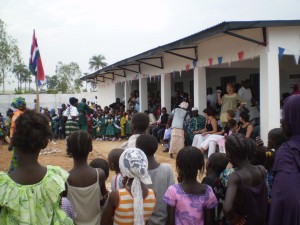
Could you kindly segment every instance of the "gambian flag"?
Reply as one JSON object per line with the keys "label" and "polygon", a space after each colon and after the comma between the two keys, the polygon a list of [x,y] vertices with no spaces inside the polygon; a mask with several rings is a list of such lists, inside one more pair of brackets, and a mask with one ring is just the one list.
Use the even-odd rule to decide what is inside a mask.
{"label": "gambian flag", "polygon": [[40,54],[38,46],[36,37],[35,36],[35,32],[34,30],[33,35],[32,43],[31,47],[29,64],[29,68],[32,74],[34,74],[37,78],[40,85],[40,81],[42,81],[46,78],[45,77],[44,71]]}

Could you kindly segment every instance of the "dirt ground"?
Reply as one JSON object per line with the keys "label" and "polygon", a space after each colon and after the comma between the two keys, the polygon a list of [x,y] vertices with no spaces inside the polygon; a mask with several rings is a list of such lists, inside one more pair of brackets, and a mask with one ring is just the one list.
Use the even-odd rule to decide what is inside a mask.
{"label": "dirt ground", "polygon": [[[59,166],[68,171],[72,168],[73,164],[72,158],[67,157],[66,152],[66,140],[59,140],[54,144],[50,142],[49,143],[46,149],[47,154],[39,155],[39,161],[43,166],[50,165],[54,165]],[[102,158],[107,159],[108,154],[112,149],[120,147],[122,142],[117,141],[113,142],[109,141],[97,141],[93,140],[93,150],[90,154],[88,158],[89,162],[96,158]],[[7,150],[8,145],[0,145],[0,171],[7,171],[9,167],[11,159],[12,153]],[[155,155],[158,161],[168,163],[172,165],[175,181],[177,177],[177,173],[175,171],[175,159],[170,159],[168,153],[161,152],[166,148],[160,144],[157,151]],[[111,177],[112,177],[114,172],[110,171],[110,175],[106,182],[110,186]]]}

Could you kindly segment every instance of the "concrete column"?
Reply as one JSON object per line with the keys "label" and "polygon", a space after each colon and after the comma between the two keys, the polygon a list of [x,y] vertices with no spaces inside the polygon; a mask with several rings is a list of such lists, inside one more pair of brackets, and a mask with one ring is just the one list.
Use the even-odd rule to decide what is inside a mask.
{"label": "concrete column", "polygon": [[148,91],[147,78],[141,78],[141,75],[139,78],[139,92],[140,108],[140,112],[145,112],[143,111],[148,109]]}
{"label": "concrete column", "polygon": [[199,110],[199,114],[202,114],[203,110],[207,107],[206,88],[206,70],[204,67],[202,68],[195,67],[194,70],[194,107],[197,107]]}
{"label": "concrete column", "polygon": [[124,87],[125,103],[125,109],[127,110],[129,109],[128,100],[130,97],[131,90],[131,86],[130,81],[125,81],[124,83]]}
{"label": "concrete column", "polygon": [[261,137],[265,144],[267,141],[267,135],[270,130],[274,128],[280,128],[280,87],[279,66],[278,51],[275,51],[275,49],[268,49],[267,47],[262,50],[260,57],[260,125]]}
{"label": "concrete column", "polygon": [[168,76],[170,75],[162,74],[161,77],[161,107],[166,107],[168,113],[169,112],[170,114],[171,110],[171,77]]}

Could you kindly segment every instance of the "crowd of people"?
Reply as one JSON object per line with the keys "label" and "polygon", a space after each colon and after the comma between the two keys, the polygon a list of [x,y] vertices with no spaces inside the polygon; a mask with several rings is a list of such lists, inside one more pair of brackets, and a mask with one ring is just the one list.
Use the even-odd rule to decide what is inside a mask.
{"label": "crowd of people", "polygon": [[[84,98],[79,104],[77,98],[70,98],[70,105],[59,110],[57,117],[61,117],[65,132],[67,154],[73,158],[73,168],[68,172],[54,165],[45,167],[41,166],[38,161],[39,152],[47,146],[48,142],[56,137],[52,126],[54,115],[46,109],[41,114],[26,108],[25,98],[15,98],[12,105],[16,110],[11,117],[10,132],[11,142],[9,149],[14,151],[11,168],[8,173],[0,172],[0,224],[67,224],[90,225],[129,224],[136,225],[211,224],[243,224],[254,225],[300,224],[300,202],[299,198],[300,172],[300,95],[289,96],[283,103],[282,128],[273,129],[269,132],[267,147],[258,136],[253,136],[256,124],[251,124],[248,106],[248,99],[236,94],[232,85],[228,83],[226,95],[217,94],[216,104],[220,104],[220,117],[216,117],[216,111],[211,101],[201,115],[196,107],[192,107],[184,99],[168,114],[166,108],[162,108],[159,118],[155,118],[152,111],[148,109],[145,113],[129,112],[124,127],[122,122],[124,107],[118,98],[115,103],[102,110],[100,106],[86,103]],[[125,143],[120,143],[120,148],[112,149],[107,160],[98,157],[88,164],[88,156],[93,148],[93,139],[111,140],[126,137],[126,129],[131,130]],[[168,144],[167,150],[171,158],[176,157],[177,182],[175,182],[173,171],[169,164],[157,161],[155,154],[161,141]],[[94,118],[101,127],[94,127],[96,132],[89,130],[89,114]],[[114,172],[111,182],[111,191],[105,186],[110,170]],[[99,122],[104,118],[107,114],[107,124]],[[105,133],[98,134],[104,126]]]}

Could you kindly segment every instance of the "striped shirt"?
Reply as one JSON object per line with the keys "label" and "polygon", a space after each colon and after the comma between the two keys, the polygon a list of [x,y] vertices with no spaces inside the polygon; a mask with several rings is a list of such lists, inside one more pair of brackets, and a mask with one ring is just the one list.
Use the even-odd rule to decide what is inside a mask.
{"label": "striped shirt", "polygon": [[[132,195],[128,192],[128,190],[124,188],[125,189],[120,189],[118,190],[119,200],[119,204],[115,211],[114,216],[114,225],[133,225],[134,223],[134,214],[133,203],[133,199]],[[144,215],[144,219],[145,223],[147,222],[150,217],[151,216],[156,204],[156,199],[154,191],[152,189],[148,189],[148,195],[143,200]]]}

